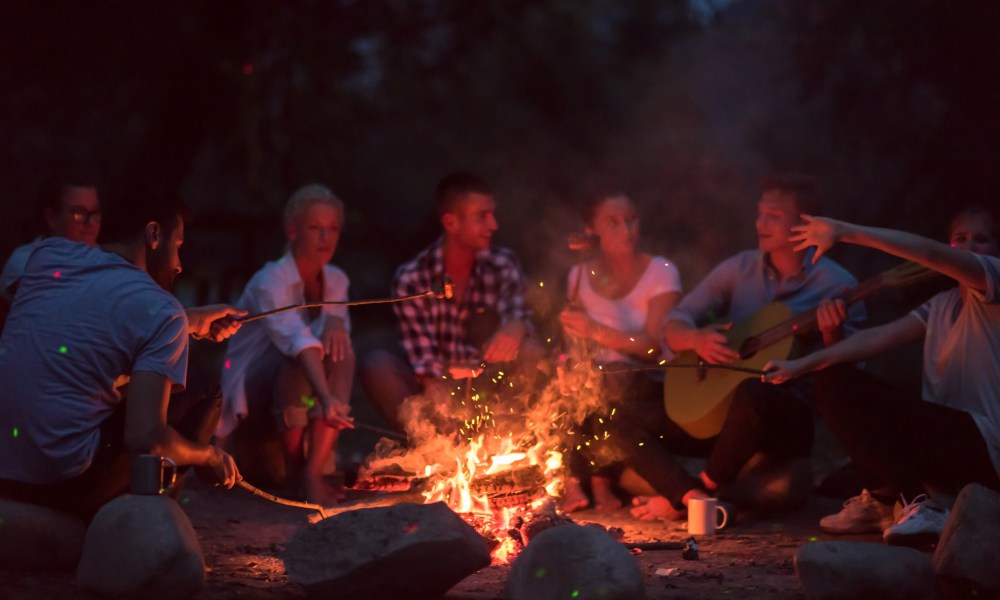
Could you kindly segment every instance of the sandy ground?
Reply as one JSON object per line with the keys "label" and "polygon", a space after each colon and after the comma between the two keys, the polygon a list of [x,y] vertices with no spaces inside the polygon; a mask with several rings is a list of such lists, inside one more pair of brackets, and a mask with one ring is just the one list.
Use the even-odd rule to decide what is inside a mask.
{"label": "sandy ground", "polygon": [[[806,506],[793,513],[767,517],[741,515],[733,526],[716,535],[700,538],[700,561],[684,561],[679,550],[647,551],[635,555],[646,578],[646,587],[649,599],[688,598],[805,598],[794,572],[793,558],[800,545],[827,538],[815,526],[819,517],[839,509],[839,501],[815,496]],[[304,598],[303,588],[288,579],[280,556],[293,533],[308,524],[309,511],[276,505],[237,489],[225,491],[192,481],[179,497],[199,536],[209,569],[206,587],[198,598]],[[18,599],[86,597],[75,584],[72,573],[23,573],[0,570],[0,597]],[[683,540],[686,532],[673,525],[637,521],[624,509],[609,515],[583,511],[572,514],[578,522],[591,521],[624,529],[626,541]],[[455,600],[503,599],[504,583],[510,567],[487,567],[461,581],[444,597]],[[406,499],[405,495],[354,492],[348,502],[362,506]],[[845,539],[876,542],[877,536],[853,536]],[[655,574],[660,569],[676,569],[669,577]]]}

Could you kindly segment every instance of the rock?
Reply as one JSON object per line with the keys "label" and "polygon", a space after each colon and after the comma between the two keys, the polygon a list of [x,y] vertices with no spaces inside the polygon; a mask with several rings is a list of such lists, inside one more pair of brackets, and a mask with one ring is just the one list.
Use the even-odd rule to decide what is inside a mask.
{"label": "rock", "polygon": [[53,570],[74,568],[79,560],[84,543],[86,525],[78,519],[58,511],[42,506],[0,499],[0,567],[21,570]]}
{"label": "rock", "polygon": [[477,570],[490,564],[490,555],[486,540],[442,502],[430,504],[403,503],[387,507],[354,510],[328,518],[297,532],[289,543],[284,556],[286,570],[292,580],[304,586],[310,597],[349,598],[397,598],[420,599],[438,598],[457,583]]}
{"label": "rock", "polygon": [[77,571],[77,581],[83,587],[105,595],[164,599],[169,598],[189,598],[199,591],[205,584],[205,562],[195,531],[183,510],[169,497],[157,495],[125,495],[114,499],[99,510],[87,531],[83,552]]}
{"label": "rock", "polygon": [[795,558],[796,572],[809,600],[828,600],[866,598],[877,598],[881,600],[902,599],[926,599],[935,597],[935,581],[930,556],[915,549],[871,543],[841,542],[816,542],[807,544],[800,548]]}
{"label": "rock", "polygon": [[510,600],[546,600],[554,598],[569,598],[611,600],[640,600],[646,598],[644,579],[638,563],[625,547],[608,534],[596,528],[576,525],[563,525],[543,531],[534,538],[516,559],[507,580],[506,597]]}
{"label": "rock", "polygon": [[963,488],[955,502],[933,557],[934,570],[941,580],[942,586],[949,597],[966,597],[1000,598],[1000,493],[978,484],[971,484]]}
{"label": "rock", "polygon": [[807,458],[791,459],[775,459],[758,453],[747,463],[733,482],[721,488],[718,495],[720,499],[738,506],[764,512],[774,512],[791,510],[800,506],[808,499],[813,487],[811,462]]}

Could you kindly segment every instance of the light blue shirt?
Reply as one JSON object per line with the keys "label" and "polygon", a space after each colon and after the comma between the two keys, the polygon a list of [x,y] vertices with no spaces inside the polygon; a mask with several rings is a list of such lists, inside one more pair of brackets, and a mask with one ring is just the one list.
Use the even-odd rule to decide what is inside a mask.
{"label": "light blue shirt", "polygon": [[[823,255],[814,266],[812,258],[814,252],[811,248],[804,256],[802,265],[796,273],[783,280],[767,258],[766,254],[756,250],[745,251],[727,259],[714,268],[671,312],[668,319],[682,321],[693,327],[701,327],[713,322],[729,321],[740,322],[750,317],[766,305],[778,301],[785,303],[795,315],[814,309],[822,300],[841,295],[857,285],[857,279],[838,264]],[[858,303],[849,309],[848,319],[843,326],[845,336],[855,332],[865,317],[864,304]],[[822,342],[817,335],[807,350],[816,350]]]}
{"label": "light blue shirt", "polygon": [[29,258],[0,342],[0,478],[38,484],[56,483],[82,473],[91,463],[100,440],[100,427],[122,399],[115,386],[120,377],[138,371],[156,372],[181,387],[185,383],[188,351],[188,323],[181,304],[145,272],[118,255],[59,237],[51,237],[41,242]]}

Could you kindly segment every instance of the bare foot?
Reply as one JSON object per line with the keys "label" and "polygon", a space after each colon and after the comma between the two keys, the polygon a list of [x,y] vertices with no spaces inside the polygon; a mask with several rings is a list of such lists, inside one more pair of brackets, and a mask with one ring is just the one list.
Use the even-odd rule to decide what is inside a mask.
{"label": "bare foot", "polygon": [[595,510],[602,513],[608,513],[616,511],[621,508],[622,504],[621,500],[616,496],[612,488],[612,484],[610,479],[606,477],[591,477],[591,484],[594,497]]}
{"label": "bare foot", "polygon": [[570,477],[567,477],[564,482],[562,509],[565,513],[569,513],[586,508],[590,503],[578,479]]}
{"label": "bare foot", "polygon": [[305,491],[305,497],[307,502],[324,506],[331,506],[340,502],[345,499],[346,495],[342,487],[331,485],[325,482],[322,477],[315,478],[307,477],[303,480]]}
{"label": "bare foot", "polygon": [[638,496],[633,499],[633,507],[630,511],[632,515],[641,520],[663,520],[678,521],[684,519],[684,511],[679,511],[673,507],[671,503],[663,496]]}

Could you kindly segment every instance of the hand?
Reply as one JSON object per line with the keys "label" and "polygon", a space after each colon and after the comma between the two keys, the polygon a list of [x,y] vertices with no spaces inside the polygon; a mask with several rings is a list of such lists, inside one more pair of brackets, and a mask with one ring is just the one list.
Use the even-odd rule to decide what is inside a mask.
{"label": "hand", "polygon": [[712,364],[730,364],[739,358],[739,353],[728,346],[729,339],[722,332],[728,331],[733,327],[731,323],[713,325],[700,329],[695,333],[693,349],[703,359]]}
{"label": "hand", "polygon": [[468,379],[477,377],[485,370],[481,367],[450,366],[448,369],[449,376],[453,379],[458,380]]}
{"label": "hand", "polygon": [[509,321],[499,327],[492,337],[486,342],[483,352],[483,359],[489,363],[500,363],[512,361],[517,358],[521,342],[526,332],[524,324],[519,321]]}
{"label": "hand", "polygon": [[325,422],[330,427],[339,430],[354,428],[353,417],[349,416],[350,410],[350,406],[345,403],[335,401],[332,397],[319,400],[322,402]]}
{"label": "hand", "polygon": [[233,316],[245,316],[247,312],[225,304],[216,304],[197,307],[191,307],[186,309],[189,331],[190,335],[196,339],[208,339],[216,342],[220,342],[234,335],[240,328],[242,323],[233,318]]}
{"label": "hand", "polygon": [[338,362],[345,360],[353,351],[352,343],[346,329],[343,319],[336,317],[328,317],[324,325],[324,329],[321,336],[321,340],[324,355],[330,357],[331,361]]}
{"label": "hand", "polygon": [[784,383],[801,375],[806,372],[804,362],[800,359],[798,360],[772,360],[767,362],[764,367],[765,374],[762,377],[762,381],[767,383],[780,384]]}
{"label": "hand", "polygon": [[565,333],[571,336],[584,339],[590,339],[593,331],[593,322],[583,311],[569,309],[561,312],[559,316],[560,322]]}
{"label": "hand", "polygon": [[802,214],[802,218],[805,224],[794,226],[790,229],[795,234],[789,237],[789,241],[800,243],[793,249],[797,251],[806,249],[812,245],[817,248],[812,260],[813,264],[836,243],[840,240],[843,233],[843,223],[835,220],[821,217],[815,217]]}
{"label": "hand", "polygon": [[832,340],[839,339],[841,327],[846,320],[848,316],[846,303],[842,299],[822,300],[816,310],[817,324],[818,328],[822,334],[824,340]]}
{"label": "hand", "polygon": [[218,485],[224,486],[225,488],[230,489],[242,478],[232,456],[215,446],[210,446],[211,450],[211,455],[208,466],[216,480]]}

